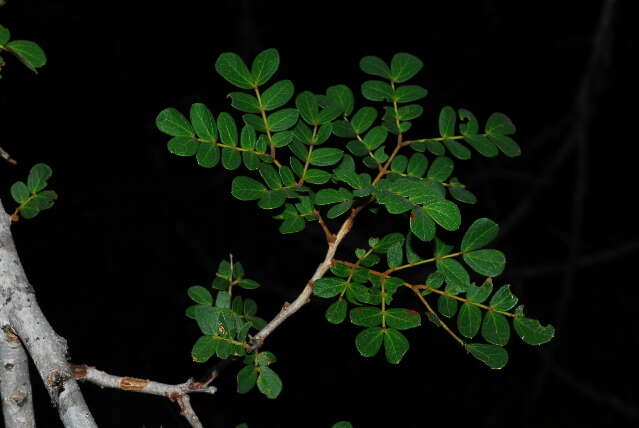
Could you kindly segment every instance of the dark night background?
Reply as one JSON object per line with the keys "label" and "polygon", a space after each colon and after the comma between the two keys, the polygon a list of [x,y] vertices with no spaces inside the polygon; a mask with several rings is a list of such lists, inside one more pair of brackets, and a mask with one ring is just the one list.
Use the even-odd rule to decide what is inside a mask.
{"label": "dark night background", "polygon": [[[629,90],[637,77],[630,2],[616,1],[607,25],[600,32],[604,3],[494,0],[372,3],[359,1],[286,2],[274,1],[192,1],[118,2],[10,0],[0,10],[0,22],[11,30],[14,39],[36,40],[48,54],[48,62],[37,77],[8,55],[0,84],[0,143],[20,164],[0,163],[1,199],[11,212],[10,183],[25,179],[32,164],[44,161],[55,170],[49,185],[61,195],[54,208],[31,221],[22,221],[12,226],[18,250],[41,305],[57,332],[68,340],[73,360],[114,373],[176,384],[203,372],[190,358],[190,348],[199,335],[196,324],[184,316],[189,285],[209,285],[219,261],[230,252],[263,287],[251,294],[260,302],[260,314],[268,319],[296,296],[324,256],[325,240],[316,223],[300,234],[281,236],[270,213],[230,196],[231,175],[219,166],[210,171],[197,166],[193,158],[177,158],[166,151],[166,137],[154,128],[156,113],[171,105],[186,113],[193,102],[205,102],[213,111],[232,110],[225,96],[234,89],[212,70],[218,54],[233,50],[246,59],[271,46],[279,49],[282,63],[276,78],[291,78],[299,90],[323,91],[332,84],[345,83],[356,90],[365,78],[357,63],[366,54],[388,59],[398,51],[414,53],[426,63],[416,81],[430,91],[412,137],[435,136],[438,111],[445,105],[469,108],[483,122],[494,110],[506,113],[516,123],[523,156],[456,162],[457,174],[479,197],[479,204],[463,212],[462,231],[477,217],[488,216],[503,226],[496,246],[508,255],[508,266],[496,284],[510,282],[531,315],[558,327],[552,346],[528,347],[513,335],[508,346],[510,361],[502,371],[491,371],[461,350],[450,337],[428,323],[407,333],[412,348],[398,367],[387,364],[382,357],[360,358],[353,343],[359,327],[329,325],[323,318],[326,302],[315,299],[270,336],[264,348],[279,356],[274,368],[284,380],[283,394],[273,402],[254,391],[246,395],[235,394],[235,366],[223,373],[215,396],[192,396],[193,405],[206,426],[231,427],[246,421],[250,427],[329,427],[338,420],[349,420],[357,427],[421,427],[439,423],[481,426],[575,427],[636,426],[639,418],[636,359],[637,331],[637,285],[633,265],[639,246],[635,225],[633,135],[627,131],[636,119]],[[88,383],[81,387],[100,427],[184,427],[175,405],[159,397],[102,389]],[[363,213],[338,255],[346,259],[371,236],[406,229],[387,214],[379,216]],[[40,427],[61,427],[38,378],[34,377],[35,406]]]}

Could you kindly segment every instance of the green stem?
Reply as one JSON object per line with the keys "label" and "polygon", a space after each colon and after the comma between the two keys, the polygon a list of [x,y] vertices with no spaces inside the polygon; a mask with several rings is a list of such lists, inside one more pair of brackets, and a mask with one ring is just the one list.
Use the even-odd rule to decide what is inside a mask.
{"label": "green stem", "polygon": [[254,90],[256,97],[258,101],[258,105],[260,112],[265,128],[270,148],[270,156],[273,160],[274,164],[279,168],[281,165],[276,158],[276,148],[273,143],[272,138],[271,130],[270,130],[268,121],[266,115],[266,111],[263,106],[259,89],[258,87],[255,87]]}

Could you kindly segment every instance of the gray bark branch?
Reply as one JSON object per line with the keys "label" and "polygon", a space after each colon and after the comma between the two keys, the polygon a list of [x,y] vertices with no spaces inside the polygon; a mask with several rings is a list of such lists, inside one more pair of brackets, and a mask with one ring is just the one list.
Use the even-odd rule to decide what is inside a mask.
{"label": "gray bark branch", "polygon": [[28,281],[16,250],[10,228],[11,221],[0,199],[0,309],[9,324],[20,338],[30,355],[45,385],[53,404],[57,407],[60,418],[66,428],[90,428],[97,427],[80,391],[78,384],[72,375],[66,358],[67,352],[66,341],[56,333],[42,312],[36,300],[34,289]]}

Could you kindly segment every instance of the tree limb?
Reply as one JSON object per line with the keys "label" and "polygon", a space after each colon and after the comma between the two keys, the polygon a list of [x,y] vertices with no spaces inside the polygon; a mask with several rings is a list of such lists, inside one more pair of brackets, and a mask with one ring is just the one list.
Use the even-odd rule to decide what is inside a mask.
{"label": "tree limb", "polygon": [[193,393],[202,393],[213,394],[217,391],[217,387],[203,385],[190,379],[181,384],[172,385],[139,378],[115,376],[86,365],[71,365],[72,373],[75,378],[80,381],[87,381],[102,387],[110,388],[149,394],[163,396],[177,403],[181,410],[181,413],[194,428],[199,428],[203,426],[192,407],[189,399],[188,394]]}
{"label": "tree limb", "polygon": [[57,408],[61,420],[66,428],[92,428],[97,427],[80,391],[78,384],[72,375],[66,358],[67,352],[66,341],[55,332],[41,310],[35,298],[35,291],[28,281],[16,250],[10,228],[11,222],[0,199],[0,310],[4,315],[9,324],[20,338],[27,349],[43,381],[53,403]]}
{"label": "tree limb", "polygon": [[2,313],[0,317],[0,323],[3,327],[0,333],[0,396],[2,400],[2,410],[4,417],[5,428],[35,428],[35,423],[32,393],[28,367],[28,357],[19,339]]}

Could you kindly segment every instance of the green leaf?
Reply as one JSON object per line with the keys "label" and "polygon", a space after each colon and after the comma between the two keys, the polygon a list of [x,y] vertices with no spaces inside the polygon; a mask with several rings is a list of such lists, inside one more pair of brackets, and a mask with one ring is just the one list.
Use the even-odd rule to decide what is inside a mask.
{"label": "green leaf", "polygon": [[346,421],[340,421],[333,425],[331,428],[353,428],[352,424],[350,422]]}
{"label": "green leaf", "polygon": [[399,103],[406,103],[415,101],[423,98],[427,96],[428,92],[425,88],[415,85],[407,85],[405,86],[401,86],[396,88],[394,93],[396,101]]}
{"label": "green leaf", "polygon": [[390,268],[396,267],[401,265],[403,261],[403,248],[402,244],[398,242],[397,244],[392,245],[388,248],[386,252],[387,258],[387,263]]}
{"label": "green leaf", "polygon": [[408,159],[406,156],[402,155],[397,155],[391,164],[391,171],[396,172],[400,174],[403,174],[406,169],[408,163]]}
{"label": "green leaf", "polygon": [[214,143],[217,139],[217,129],[215,121],[211,112],[203,103],[195,103],[191,105],[190,114],[190,118],[193,129],[198,137]]}
{"label": "green leaf", "polygon": [[257,305],[256,303],[253,299],[247,298],[244,301],[243,310],[243,314],[246,316],[254,316],[257,312]]}
{"label": "green leaf", "polygon": [[407,170],[407,174],[419,178],[423,177],[428,167],[428,159],[423,154],[419,153],[414,153],[411,157],[408,163]]}
{"label": "green leaf", "polygon": [[380,126],[376,126],[367,133],[363,139],[363,142],[369,151],[373,151],[383,144],[387,138],[388,132],[384,127]]}
{"label": "green leaf", "polygon": [[282,131],[291,128],[297,122],[299,114],[297,110],[292,108],[287,108],[275,112],[269,115],[267,119],[271,131],[277,132],[278,131]]}
{"label": "green leaf", "polygon": [[387,64],[380,58],[375,56],[366,56],[361,59],[359,65],[361,70],[366,73],[372,75],[381,77],[389,79],[391,78],[391,71]]}
{"label": "green leaf", "polygon": [[283,132],[279,132],[272,135],[272,141],[274,146],[278,148],[284,147],[288,145],[293,139],[293,135],[292,132],[288,131],[281,131]]}
{"label": "green leaf", "polygon": [[226,80],[233,85],[243,89],[251,89],[255,86],[253,83],[254,79],[243,60],[236,54],[231,52],[227,52],[220,55],[216,61],[215,66],[216,71]]}
{"label": "green leaf", "polygon": [[259,283],[253,280],[249,279],[241,279],[238,284],[241,288],[246,289],[255,289],[260,287]]}
{"label": "green leaf", "polygon": [[237,392],[243,394],[248,392],[253,389],[256,383],[258,376],[258,371],[254,365],[246,365],[238,372],[237,377]]}
{"label": "green leaf", "polygon": [[211,293],[205,288],[201,286],[192,286],[187,290],[188,295],[191,299],[197,303],[207,305],[212,305],[213,299]]}
{"label": "green leaf", "polygon": [[351,309],[350,314],[350,321],[355,325],[365,327],[374,327],[378,326],[382,324],[382,314],[381,310],[377,307],[366,306],[364,307],[358,307]]}
{"label": "green leaf", "polygon": [[492,292],[493,286],[492,280],[488,280],[483,283],[481,287],[476,286],[471,284],[468,289],[466,297],[470,300],[477,303],[481,303],[485,301],[489,296]]}
{"label": "green leaf", "polygon": [[411,232],[421,240],[426,242],[432,240],[435,235],[435,224],[431,217],[427,214],[425,210],[418,208],[413,209],[410,217],[410,228]]}
{"label": "green leaf", "polygon": [[482,248],[494,240],[498,233],[499,227],[495,222],[487,218],[480,218],[472,223],[466,232],[462,240],[461,249],[464,252],[471,251]]}
{"label": "green leaf", "polygon": [[389,363],[394,364],[398,364],[409,349],[409,343],[406,337],[396,329],[390,328],[385,330],[384,339],[385,355]]}
{"label": "green leaf", "polygon": [[299,113],[306,122],[313,125],[319,125],[319,105],[317,99],[315,95],[309,91],[303,91],[297,95],[295,102],[297,108]]}
{"label": "green leaf", "polygon": [[442,137],[450,137],[455,135],[456,115],[455,110],[450,106],[446,106],[440,111],[439,120],[439,132]]}
{"label": "green leaf", "polygon": [[317,169],[307,169],[305,177],[305,181],[312,184],[323,184],[327,182],[331,178],[331,174],[325,171]]}
{"label": "green leaf", "polygon": [[344,214],[350,210],[353,204],[353,200],[349,200],[335,205],[328,210],[326,215],[328,219],[333,219],[338,217]]}
{"label": "green leaf", "polygon": [[217,123],[220,137],[221,141],[224,145],[232,146],[234,147],[238,145],[238,130],[234,120],[231,115],[225,112],[223,112],[218,115]]}
{"label": "green leaf", "polygon": [[405,82],[415,76],[423,67],[423,63],[419,58],[407,53],[396,53],[391,60],[391,78],[397,83]]}
{"label": "green leaf", "polygon": [[334,103],[340,107],[342,113],[346,116],[350,115],[352,113],[354,106],[354,100],[353,91],[345,85],[342,84],[338,85],[332,86],[327,89],[327,95]]}
{"label": "green leaf", "polygon": [[492,249],[484,249],[464,253],[463,256],[464,260],[475,272],[488,277],[494,277],[499,275],[503,272],[505,265],[505,255],[500,251]]}
{"label": "green leaf", "polygon": [[515,133],[516,129],[514,125],[510,119],[506,115],[502,113],[493,113],[488,119],[485,128],[485,133],[493,135],[510,135]]}
{"label": "green leaf", "polygon": [[333,165],[340,161],[345,153],[341,149],[333,148],[320,148],[315,150],[311,153],[310,160],[310,164],[317,166],[328,166]]}
{"label": "green leaf", "polygon": [[170,153],[180,156],[192,156],[196,154],[201,144],[196,140],[190,137],[173,137],[167,142],[167,147]]}
{"label": "green leaf", "polygon": [[440,295],[437,302],[438,310],[442,315],[448,318],[452,318],[455,314],[457,310],[458,305],[458,301],[448,296],[444,295]]}
{"label": "green leaf", "polygon": [[266,193],[266,187],[259,182],[251,178],[243,176],[238,176],[233,179],[231,192],[234,197],[240,200],[247,201],[260,199]]}
{"label": "green leaf", "polygon": [[6,47],[13,51],[23,63],[26,66],[33,71],[36,71],[36,69],[45,65],[47,61],[46,55],[39,45],[33,41],[23,40],[13,40],[6,44]]}
{"label": "green leaf", "polygon": [[201,336],[194,345],[192,349],[192,357],[195,362],[203,363],[209,360],[211,356],[215,353],[217,346],[217,341],[213,337],[209,336]]}
{"label": "green leaf", "polygon": [[452,140],[445,140],[444,145],[453,156],[461,160],[467,160],[471,158],[471,153],[469,149],[460,143],[456,141]]}
{"label": "green leaf", "polygon": [[392,246],[397,245],[403,245],[405,238],[401,233],[391,233],[386,235],[379,241],[375,247],[375,251],[381,253],[386,253]]}
{"label": "green leaf", "polygon": [[450,176],[454,168],[454,164],[453,160],[447,157],[443,156],[438,156],[433,162],[430,167],[428,171],[427,177],[431,179],[439,182],[443,182],[447,180]]}
{"label": "green leaf", "polygon": [[194,312],[194,316],[197,323],[203,334],[212,335],[217,334],[218,322],[218,314],[214,308],[208,305],[196,305]]}
{"label": "green leaf", "polygon": [[5,27],[1,25],[0,26],[0,45],[5,45],[10,39],[10,31]]}
{"label": "green leaf", "polygon": [[451,196],[456,200],[463,203],[470,204],[476,204],[477,200],[476,196],[471,192],[464,188],[453,185],[448,188]]}
{"label": "green leaf", "polygon": [[489,139],[508,157],[516,157],[521,155],[521,149],[517,143],[511,138],[507,136],[503,135],[495,134],[497,135],[489,135]]}
{"label": "green leaf", "polygon": [[213,143],[206,142],[199,145],[196,154],[196,159],[198,164],[203,167],[207,168],[211,168],[217,165],[219,161],[220,157],[220,151],[217,145]]}
{"label": "green leaf", "polygon": [[470,282],[470,278],[468,273],[464,267],[458,261],[451,258],[446,258],[436,262],[438,271],[441,272],[444,276],[448,285],[456,291],[464,291],[468,289]]}
{"label": "green leaf", "polygon": [[377,117],[377,111],[373,107],[367,106],[360,108],[351,119],[351,124],[353,129],[357,134],[361,134],[365,132],[373,123]]}
{"label": "green leaf", "polygon": [[472,338],[476,336],[481,326],[482,316],[481,311],[478,307],[468,303],[463,303],[457,317],[457,327],[461,335],[467,338]]}
{"label": "green leaf", "polygon": [[185,117],[179,111],[174,108],[168,108],[161,111],[156,118],[156,126],[161,132],[174,137],[193,137],[195,134],[191,125]]}
{"label": "green leaf", "polygon": [[282,206],[286,202],[287,194],[288,194],[286,190],[275,190],[271,191],[268,191],[262,196],[258,202],[258,207],[269,210],[278,208]]}
{"label": "green leaf", "polygon": [[321,278],[315,281],[313,285],[313,294],[319,297],[326,298],[331,298],[336,296],[340,294],[344,289],[346,285],[344,279],[332,277],[324,277],[326,278]]}
{"label": "green leaf", "polygon": [[27,183],[28,190],[32,193],[36,193],[44,189],[47,185],[47,180],[51,177],[52,173],[52,169],[47,165],[43,163],[38,163],[31,168],[28,178]]}
{"label": "green leaf", "polygon": [[259,113],[260,111],[258,101],[256,97],[252,95],[241,92],[233,92],[228,95],[228,97],[231,98],[231,105],[236,109],[243,112],[250,113]]}
{"label": "green leaf", "polygon": [[263,51],[258,54],[253,61],[251,68],[252,80],[255,86],[260,86],[265,84],[275,73],[279,67],[280,59],[278,50],[274,48],[270,48]]}
{"label": "green leaf", "polygon": [[326,311],[325,316],[328,322],[335,324],[341,324],[345,320],[347,312],[347,304],[346,300],[341,297],[331,304]]}
{"label": "green leaf", "polygon": [[361,90],[362,94],[367,100],[374,101],[391,101],[395,98],[394,91],[388,83],[376,80],[370,80],[365,82],[361,86]]}
{"label": "green leaf", "polygon": [[479,134],[479,125],[477,120],[473,113],[466,109],[462,108],[458,110],[459,117],[461,122],[459,126],[461,133],[465,135],[474,134]]}
{"label": "green leaf", "polygon": [[538,320],[524,317],[516,317],[513,321],[514,328],[517,333],[525,343],[532,345],[540,345],[548,342],[555,336],[555,330],[552,325],[542,326]]}
{"label": "green leaf", "polygon": [[234,149],[228,148],[222,148],[221,160],[222,166],[226,169],[232,171],[237,169],[241,164],[242,160],[240,152]]}
{"label": "green leaf", "polygon": [[58,198],[57,193],[51,190],[46,190],[38,193],[27,205],[31,205],[35,207],[39,210],[43,210],[51,208],[53,205],[55,200]]}
{"label": "green leaf", "polygon": [[403,330],[417,327],[421,325],[421,318],[418,312],[409,309],[399,308],[393,308],[386,311],[385,317],[387,325],[398,330]]}
{"label": "green leaf", "polygon": [[262,178],[269,188],[275,190],[282,188],[282,183],[281,178],[278,172],[272,165],[266,164],[262,164],[259,169],[259,172]]}
{"label": "green leaf", "polygon": [[282,387],[282,382],[279,376],[271,368],[267,367],[260,367],[257,382],[258,389],[269,399],[275,399],[281,393]]}
{"label": "green leaf", "polygon": [[288,103],[294,94],[294,84],[289,80],[282,80],[273,84],[272,86],[265,90],[261,97],[262,106],[267,111],[276,109]]}
{"label": "green leaf", "polygon": [[28,219],[32,218],[39,214],[40,210],[37,206],[34,205],[31,201],[22,206],[20,210],[20,214],[23,218]]}
{"label": "green leaf", "polygon": [[474,343],[466,345],[466,349],[476,358],[483,362],[492,369],[501,369],[508,363],[508,354],[506,350],[499,346],[487,344],[476,344]]}
{"label": "green leaf", "polygon": [[315,195],[315,205],[324,205],[336,203],[349,199],[344,193],[339,191],[335,189],[322,189]]}
{"label": "green leaf", "polygon": [[221,308],[230,308],[231,302],[231,297],[229,293],[225,290],[222,290],[218,292],[215,303],[215,306]]}
{"label": "green leaf", "polygon": [[29,199],[31,193],[25,183],[21,181],[18,181],[11,186],[10,191],[13,198],[17,203],[21,204]]}
{"label": "green leaf", "polygon": [[[243,114],[242,117],[244,123],[251,126],[258,131],[262,132],[266,132],[266,130],[263,119],[259,116],[254,114]],[[264,139],[267,137],[263,135]]]}
{"label": "green leaf", "polygon": [[398,109],[398,115],[399,119],[405,121],[414,119],[420,117],[423,113],[423,107],[415,104],[403,106]]}
{"label": "green leaf", "polygon": [[482,155],[489,158],[497,156],[499,152],[496,146],[486,137],[482,135],[474,134],[464,135],[464,140],[472,147],[478,152]]}
{"label": "green leaf", "polygon": [[489,311],[485,314],[481,329],[482,336],[489,342],[496,345],[503,346],[507,344],[510,336],[510,324],[504,315],[491,311]]}
{"label": "green leaf", "polygon": [[426,212],[435,222],[446,230],[451,231],[457,230],[461,223],[461,214],[458,207],[453,202],[446,200],[442,200],[429,203],[424,207]]}
{"label": "green leaf", "polygon": [[369,327],[358,334],[355,339],[356,347],[360,354],[365,357],[372,357],[378,353],[385,336],[384,331],[379,327]]}

